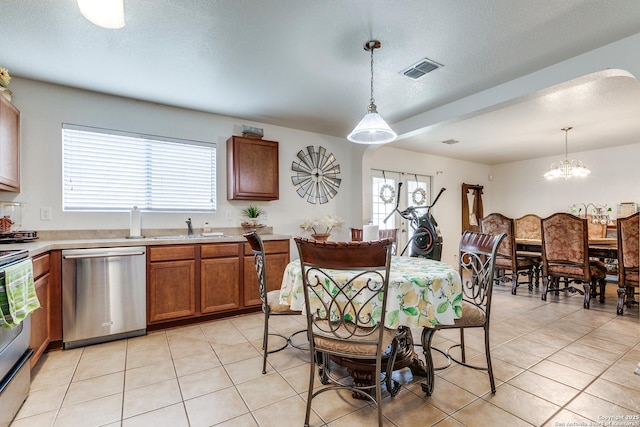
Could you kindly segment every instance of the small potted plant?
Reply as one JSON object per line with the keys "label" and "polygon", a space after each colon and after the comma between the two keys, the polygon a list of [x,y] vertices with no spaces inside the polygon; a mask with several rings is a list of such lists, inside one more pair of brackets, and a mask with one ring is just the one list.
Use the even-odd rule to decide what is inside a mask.
{"label": "small potted plant", "polygon": [[242,210],[243,216],[247,217],[248,221],[242,225],[254,226],[258,226],[258,217],[266,212],[263,209],[256,206],[251,205],[246,208]]}

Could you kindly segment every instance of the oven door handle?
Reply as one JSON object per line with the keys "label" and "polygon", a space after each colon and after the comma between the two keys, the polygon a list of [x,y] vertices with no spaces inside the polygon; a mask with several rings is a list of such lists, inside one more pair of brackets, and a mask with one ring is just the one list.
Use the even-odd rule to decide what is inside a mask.
{"label": "oven door handle", "polygon": [[146,254],[144,251],[137,251],[135,252],[129,252],[117,253],[109,252],[93,254],[81,255],[64,255],[63,258],[66,259],[75,259],[98,258],[118,257],[129,256],[137,256]]}

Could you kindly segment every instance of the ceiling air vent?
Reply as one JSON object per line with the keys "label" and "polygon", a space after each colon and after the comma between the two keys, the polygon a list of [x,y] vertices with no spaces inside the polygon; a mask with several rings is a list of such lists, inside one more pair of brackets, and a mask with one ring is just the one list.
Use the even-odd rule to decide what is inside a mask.
{"label": "ceiling air vent", "polygon": [[450,139],[448,140],[442,141],[443,144],[452,145],[459,143],[459,141],[454,139]]}
{"label": "ceiling air vent", "polygon": [[430,72],[438,68],[442,67],[442,65],[430,60],[427,58],[423,58],[417,63],[402,71],[402,74],[413,79],[418,79]]}

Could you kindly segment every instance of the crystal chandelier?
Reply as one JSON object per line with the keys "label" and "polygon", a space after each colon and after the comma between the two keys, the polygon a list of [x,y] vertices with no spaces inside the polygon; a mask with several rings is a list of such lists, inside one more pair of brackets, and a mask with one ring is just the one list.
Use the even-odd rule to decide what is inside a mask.
{"label": "crystal chandelier", "polygon": [[390,142],[396,139],[397,135],[378,113],[373,96],[373,51],[381,47],[380,41],[376,40],[370,40],[364,44],[364,49],[371,52],[371,56],[370,65],[371,69],[370,92],[370,103],[368,107],[367,112],[364,117],[347,137],[348,141],[361,144],[382,144]]}
{"label": "crystal chandelier", "polygon": [[551,180],[561,178],[565,180],[571,179],[573,177],[587,177],[592,172],[587,168],[585,167],[582,161],[574,159],[568,161],[568,131],[572,129],[572,127],[567,127],[560,130],[565,131],[565,160],[553,163],[548,171],[544,174],[544,178]]}

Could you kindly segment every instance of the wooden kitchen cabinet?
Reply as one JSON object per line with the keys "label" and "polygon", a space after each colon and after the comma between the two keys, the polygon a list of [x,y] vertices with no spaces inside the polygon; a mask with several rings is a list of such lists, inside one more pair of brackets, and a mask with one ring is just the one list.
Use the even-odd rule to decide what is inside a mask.
{"label": "wooden kitchen cabinet", "polygon": [[0,190],[16,192],[20,192],[20,146],[19,142],[20,132],[20,112],[5,97],[0,95]]}
{"label": "wooden kitchen cabinet", "polygon": [[[285,240],[279,240],[277,241],[263,241],[265,252],[266,278],[268,291],[280,289],[284,271],[290,260],[289,251],[289,241]],[[255,270],[254,257],[251,247],[248,243],[244,243],[244,276],[243,280],[244,296],[244,307],[256,306],[260,306],[261,304],[257,275]]]}
{"label": "wooden kitchen cabinet", "polygon": [[201,250],[200,297],[201,304],[200,309],[202,315],[241,308],[240,285],[240,269],[239,246],[236,242],[228,244],[220,244],[202,245]]}
{"label": "wooden kitchen cabinet", "polygon": [[196,295],[195,291],[196,265],[195,255],[196,251],[195,245],[183,245],[179,246],[149,247],[149,262],[147,286],[147,306],[148,323],[159,322],[183,318],[196,315]]}
{"label": "wooden kitchen cabinet", "polygon": [[[217,318],[255,311],[261,305],[252,251],[247,242],[222,242],[187,245],[148,246],[147,294],[148,328],[153,329]],[[289,261],[289,240],[264,241],[266,256],[268,289],[272,290],[280,288],[284,270]]]}
{"label": "wooden kitchen cabinet", "polygon": [[227,199],[232,200],[279,200],[278,142],[237,136],[233,136],[227,140]]}
{"label": "wooden kitchen cabinet", "polygon": [[34,283],[38,300],[40,304],[40,308],[34,311],[31,315],[31,328],[30,347],[34,352],[31,357],[30,364],[33,368],[47,348],[51,339],[51,325],[50,321],[51,293],[50,256],[48,253],[39,256],[33,259],[33,265]]}

